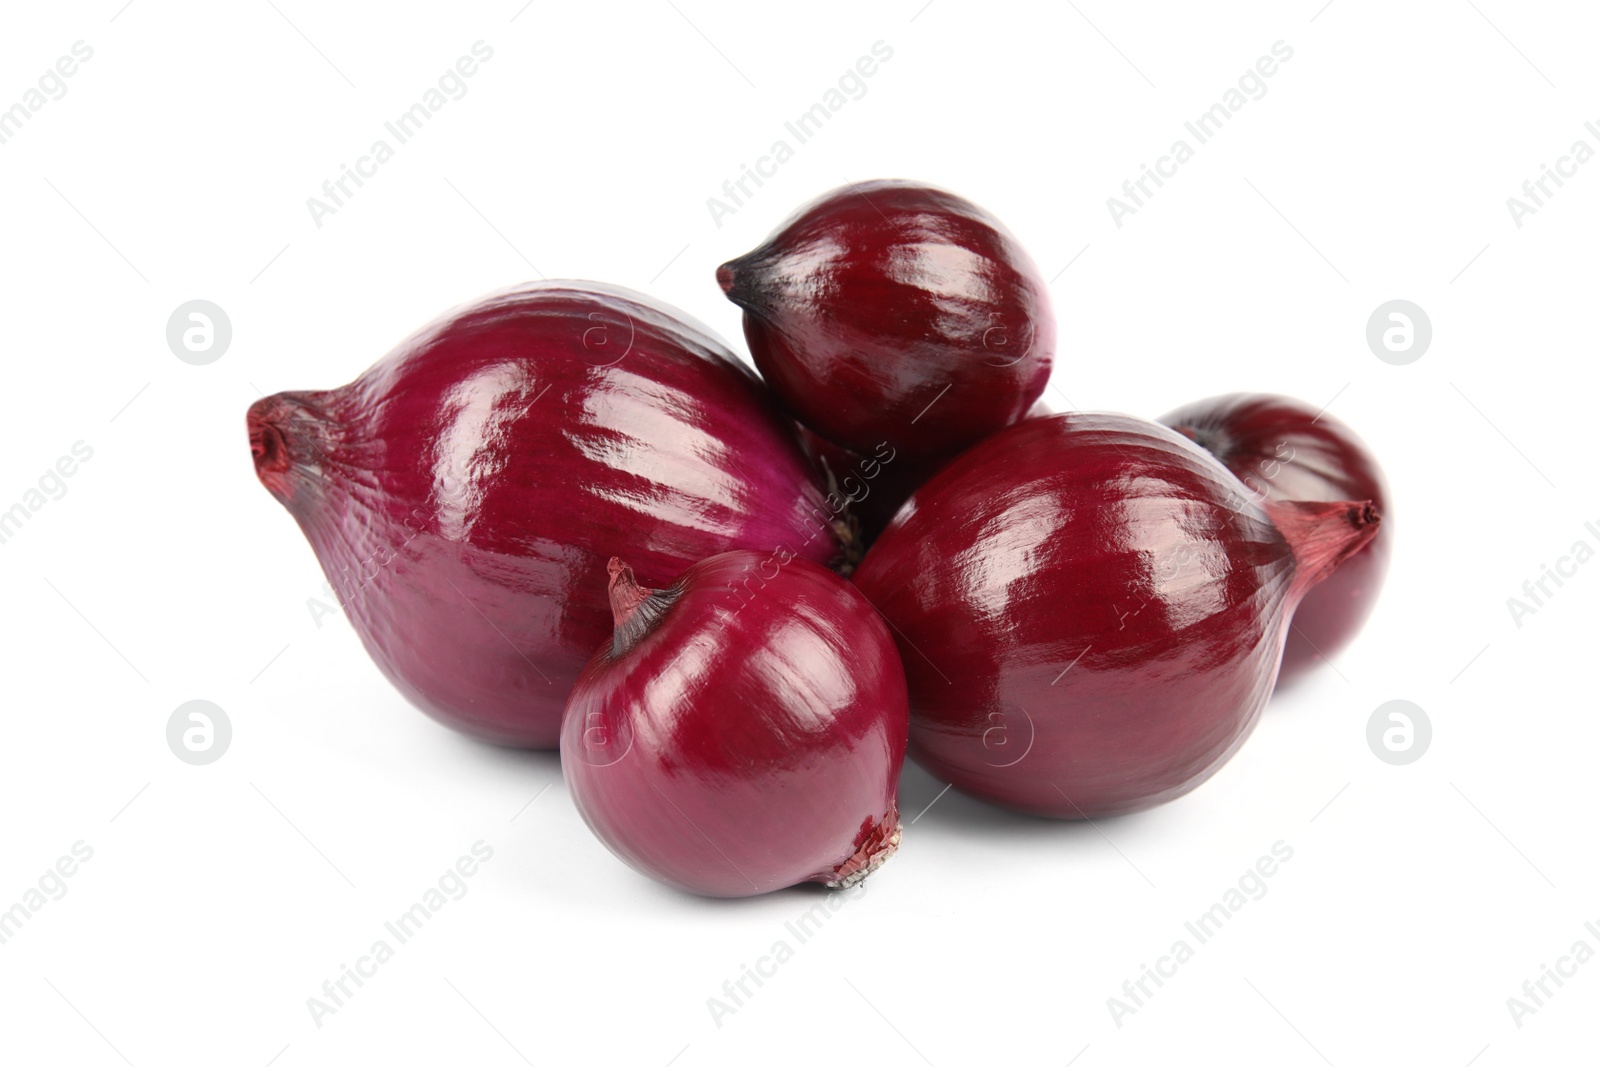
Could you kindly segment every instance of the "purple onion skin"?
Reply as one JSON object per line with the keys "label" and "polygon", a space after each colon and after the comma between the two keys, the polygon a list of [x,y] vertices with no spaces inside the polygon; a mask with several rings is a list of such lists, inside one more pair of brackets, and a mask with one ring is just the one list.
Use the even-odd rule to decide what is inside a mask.
{"label": "purple onion skin", "polygon": [[865,455],[885,439],[906,456],[948,455],[1022,418],[1047,385],[1056,333],[1046,283],[1020,244],[996,219],[969,201],[930,186],[904,181],[873,181],[847,186],[819,198],[792,217],[759,248],[718,268],[718,281],[727,296],[744,310],[745,336],[758,369],[800,421],[837,444]]}
{"label": "purple onion skin", "polygon": [[1388,489],[1376,459],[1358,436],[1340,421],[1300,401],[1279,395],[1235,393],[1191,403],[1157,420],[1194,440],[1227,466],[1257,499],[1322,501],[1371,500],[1384,516],[1384,530],[1306,596],[1295,610],[1278,685],[1298,679],[1348,645],[1375,607],[1388,566],[1394,537]]}
{"label": "purple onion skin", "polygon": [[612,626],[605,590],[610,551],[621,544],[647,573],[678,574],[696,560],[739,546],[770,552],[781,546],[811,561],[828,562],[838,552],[819,480],[776,402],[714,336],[672,309],[628,290],[586,282],[541,282],[502,292],[448,313],[407,340],[349,385],[329,391],[279,393],[252,404],[247,418],[258,478],[297,520],[373,660],[408,699],[440,722],[486,741],[529,748],[556,748],[566,691]]}
{"label": "purple onion skin", "polygon": [[692,565],[668,588],[655,592],[636,586],[631,569],[614,561],[611,596],[618,623],[615,638],[597,652],[572,688],[561,738],[563,774],[588,825],[617,856],[651,878],[693,893],[717,897],[751,896],[807,881],[852,885],[893,854],[900,832],[896,793],[909,728],[905,679],[894,642],[881,618],[848,582],[806,560],[739,550]]}
{"label": "purple onion skin", "polygon": [[1205,451],[1167,427],[1122,415],[1066,414],[1033,419],[995,435],[958,457],[915,492],[863,560],[853,580],[891,623],[906,667],[911,701],[910,755],[931,772],[973,796],[1019,811],[1057,818],[1089,818],[1146,809],[1191,791],[1219,768],[1248,736],[1274,684],[1289,611],[1309,587],[1376,531],[1377,513],[1361,503],[1259,505],[1245,497],[1236,478]]}

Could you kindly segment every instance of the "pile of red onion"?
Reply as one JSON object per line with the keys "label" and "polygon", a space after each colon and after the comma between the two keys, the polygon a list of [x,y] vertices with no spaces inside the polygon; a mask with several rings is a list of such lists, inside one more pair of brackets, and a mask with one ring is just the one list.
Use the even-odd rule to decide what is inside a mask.
{"label": "pile of red onion", "polygon": [[1375,604],[1389,558],[1388,491],[1377,462],[1356,434],[1319,410],[1284,396],[1235,394],[1199,401],[1154,421],[1113,414],[1051,414],[1037,402],[1054,366],[1056,329],[1046,284],[1016,237],[976,204],[919,182],[848,185],[800,209],[760,247],[717,268],[717,284],[740,309],[756,376],[702,325],[644,295],[592,282],[541,282],[503,291],[437,318],[344,387],[263,397],[246,417],[257,477],[298,522],[367,651],[404,697],[443,724],[492,743],[559,750],[572,797],[586,823],[615,855],[645,875],[694,894],[747,897],[800,883],[851,886],[882,865],[902,843],[896,787],[905,756],[972,797],[1027,814],[1075,820],[1149,808],[1195,790],[1244,743],[1280,677],[1303,676],[1352,639]]}

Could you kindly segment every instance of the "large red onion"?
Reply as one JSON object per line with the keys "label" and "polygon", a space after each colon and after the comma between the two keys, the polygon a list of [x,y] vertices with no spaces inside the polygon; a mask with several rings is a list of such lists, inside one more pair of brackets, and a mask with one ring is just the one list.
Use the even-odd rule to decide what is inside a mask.
{"label": "large red onion", "polygon": [[850,886],[891,856],[901,838],[896,792],[908,728],[905,679],[893,641],[880,617],[852,586],[823,568],[787,555],[738,551],[699,562],[660,592],[639,587],[630,567],[612,559],[609,592],[616,625],[614,638],[596,653],[572,689],[561,738],[563,772],[584,820],[614,853],[644,874],[692,892],[719,897],[749,896],[808,881]]}
{"label": "large red onion", "polygon": [[1374,608],[1387,569],[1394,535],[1388,489],[1377,461],[1355,432],[1336,419],[1300,401],[1279,395],[1235,393],[1191,403],[1157,420],[1195,441],[1228,467],[1257,499],[1326,501],[1370,499],[1385,516],[1385,529],[1316,588],[1310,591],[1295,610],[1278,683],[1300,676],[1347,645]]}
{"label": "large red onion", "polygon": [[908,180],[855,183],[823,196],[794,215],[760,247],[718,268],[718,281],[727,296],[744,310],[744,331],[757,368],[798,418],[826,438],[866,456],[884,439],[906,456],[946,455],[1021,419],[1047,385],[1056,333],[1046,284],[1024,249],[999,221],[966,199]]}
{"label": "large red onion", "polygon": [[1289,612],[1307,591],[1377,532],[1378,514],[1367,502],[1256,504],[1215,458],[1167,427],[1121,415],[1073,414],[1034,419],[996,434],[958,457],[913,495],[856,570],[855,583],[893,625],[907,671],[912,710],[911,755],[931,772],[968,793],[1007,807],[1044,816],[1075,818],[1138,810],[1180,796],[1206,779],[1242,744],[1271,692]]}
{"label": "large red onion", "polygon": [[281,393],[252,404],[247,420],[259,479],[297,519],[371,657],[406,697],[443,723],[490,741],[539,749],[557,746],[561,711],[571,683],[611,627],[604,587],[609,552],[623,544],[647,573],[677,574],[697,560],[738,546],[828,562],[839,551],[819,481],[783,415],[759,382],[704,328],[638,293],[591,283],[545,282],[508,290],[447,314],[408,339],[348,386],[326,391]]}

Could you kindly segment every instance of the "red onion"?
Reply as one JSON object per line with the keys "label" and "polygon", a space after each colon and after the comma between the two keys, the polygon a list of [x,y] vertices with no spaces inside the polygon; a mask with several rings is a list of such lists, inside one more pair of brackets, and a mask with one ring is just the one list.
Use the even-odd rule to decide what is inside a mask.
{"label": "red onion", "polygon": [[799,419],[824,437],[865,456],[884,439],[905,456],[946,455],[1021,419],[1046,386],[1054,348],[1054,323],[1045,282],[1021,245],[998,221],[971,202],[930,186],[904,181],[877,181],[841,187],[800,210],[759,248],[718,268],[718,282],[729,298],[743,309],[745,334],[757,368]]}
{"label": "red onion", "polygon": [[1073,819],[1138,810],[1178,797],[1209,777],[1244,741],[1273,687],[1289,613],[1307,590],[1375,534],[1379,517],[1369,503],[1256,503],[1246,498],[1237,479],[1205,451],[1167,427],[1121,415],[1075,414],[1033,419],[991,437],[955,459],[913,495],[856,570],[855,583],[892,623],[907,671],[912,715],[910,754],[933,774],[982,799],[1033,814]]}
{"label": "red onion", "polygon": [[878,867],[898,846],[901,831],[895,797],[908,729],[905,677],[886,625],[851,585],[819,566],[786,554],[736,551],[692,565],[666,590],[641,589],[630,567],[611,559],[609,591],[616,628],[613,640],[598,651],[572,687],[561,737],[563,772],[584,820],[616,855],[646,875],[691,892],[720,897],[749,896],[808,881],[850,886]]}
{"label": "red onion", "polygon": [[546,282],[509,290],[449,313],[407,340],[353,382],[337,390],[281,393],[254,403],[247,416],[257,475],[299,523],[372,658],[407,698],[443,723],[492,742],[553,749],[568,688],[611,626],[603,585],[611,546],[624,543],[651,573],[678,574],[691,563],[730,548],[778,549],[824,563],[839,553],[818,478],[769,393],[706,329],[637,293],[590,283]]}
{"label": "red onion", "polygon": [[1206,449],[1237,475],[1256,499],[1322,501],[1371,500],[1385,518],[1384,529],[1306,596],[1294,611],[1293,624],[1286,642],[1279,684],[1301,675],[1348,644],[1373,609],[1382,586],[1394,535],[1387,487],[1377,461],[1357,435],[1335,418],[1296,400],[1278,395],[1237,393],[1194,402],[1159,419]]}

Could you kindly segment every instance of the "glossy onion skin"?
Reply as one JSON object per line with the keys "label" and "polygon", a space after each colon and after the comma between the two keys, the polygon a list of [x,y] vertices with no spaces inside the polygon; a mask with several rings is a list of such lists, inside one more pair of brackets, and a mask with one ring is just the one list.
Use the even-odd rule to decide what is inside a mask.
{"label": "glossy onion skin", "polygon": [[416,333],[348,386],[327,391],[281,393],[252,405],[248,420],[259,479],[296,518],[374,661],[409,700],[448,726],[494,743],[554,749],[567,690],[611,628],[606,563],[618,545],[650,573],[677,574],[696,561],[733,547],[778,548],[824,563],[839,550],[825,519],[820,481],[767,390],[710,334],[672,309],[626,289],[579,282],[542,282],[508,290],[452,312]]}
{"label": "glossy onion skin", "polygon": [[876,867],[899,842],[896,791],[909,729],[905,680],[895,645],[883,621],[849,583],[813,563],[742,550],[699,562],[653,599],[667,604],[638,635],[620,627],[617,639],[597,652],[572,688],[561,739],[563,773],[585,822],[618,857],[652,878],[691,892],[714,897],[751,896],[807,881],[836,882]]}
{"label": "glossy onion skin", "polygon": [[1394,537],[1388,489],[1376,459],[1358,436],[1335,418],[1293,398],[1268,394],[1235,393],[1194,402],[1157,420],[1180,431],[1213,454],[1241,480],[1256,499],[1329,501],[1370,499],[1384,515],[1384,530],[1308,594],[1296,608],[1286,642],[1279,685],[1300,677],[1346,646],[1363,624],[1376,604],[1388,566]]}
{"label": "glossy onion skin", "polygon": [[1236,478],[1200,448],[1166,427],[1121,415],[1065,414],[1033,419],[995,435],[961,455],[916,492],[864,559],[853,580],[893,625],[907,671],[912,707],[911,755],[930,772],[981,799],[1040,816],[1082,818],[1140,810],[1183,795],[1209,777],[1241,745],[1255,723],[1273,685],[1296,566],[1290,546],[1263,509],[1240,494]]}
{"label": "glossy onion skin", "polygon": [[905,181],[874,181],[842,187],[802,209],[755,250],[722,266],[717,277],[726,295],[744,310],[744,332],[757,368],[799,420],[837,444],[866,455],[884,439],[907,456],[947,455],[1023,418],[1048,381],[1055,343],[1055,326],[1045,282],[1019,242],[993,217],[969,201],[932,187]]}

